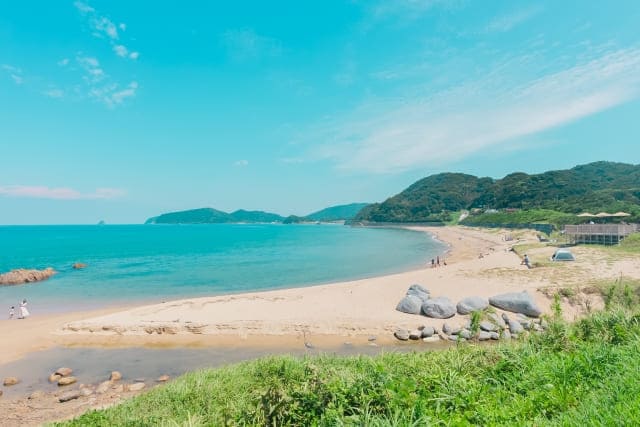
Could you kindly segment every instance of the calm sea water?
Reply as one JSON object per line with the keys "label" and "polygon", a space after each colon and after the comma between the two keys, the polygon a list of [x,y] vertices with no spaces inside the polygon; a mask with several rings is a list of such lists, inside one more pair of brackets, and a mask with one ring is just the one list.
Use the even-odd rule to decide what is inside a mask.
{"label": "calm sea water", "polygon": [[[104,307],[109,305],[161,301],[177,298],[303,286],[365,277],[402,271],[421,265],[445,250],[445,246],[423,233],[399,229],[354,228],[334,225],[275,225],[217,224],[213,225],[186,225],[28,226],[0,226],[0,272],[18,268],[53,268],[60,272],[50,279],[39,283],[0,287],[0,311],[26,297],[33,313],[54,312]],[[87,269],[72,270],[74,262],[87,263]]]}

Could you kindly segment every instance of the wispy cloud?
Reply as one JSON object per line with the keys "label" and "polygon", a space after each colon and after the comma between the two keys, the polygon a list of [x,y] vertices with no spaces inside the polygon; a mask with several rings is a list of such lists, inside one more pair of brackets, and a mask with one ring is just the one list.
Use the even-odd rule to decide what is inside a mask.
{"label": "wispy cloud", "polygon": [[64,96],[64,91],[60,89],[56,88],[51,88],[53,89],[46,90],[43,94],[51,98],[63,98]]}
{"label": "wispy cloud", "polygon": [[21,85],[24,81],[23,73],[21,69],[12,65],[4,64],[3,63],[2,68],[17,85]]}
{"label": "wispy cloud", "polygon": [[315,130],[324,142],[314,155],[335,161],[339,168],[387,173],[442,163],[462,158],[479,151],[504,144],[517,138],[538,133],[608,109],[640,96],[640,48],[635,48],[610,52],[561,70],[549,73],[538,79],[505,84],[503,75],[491,75],[435,93],[424,93],[404,102],[391,99],[377,99],[366,103],[343,119],[334,120]]}
{"label": "wispy cloud", "polygon": [[234,166],[239,167],[245,167],[249,165],[249,164],[248,160],[242,159],[243,160],[238,160],[233,163]]}
{"label": "wispy cloud", "polygon": [[69,60],[68,58],[64,58],[57,62],[57,65],[63,67],[67,66],[69,64]]}
{"label": "wispy cloud", "polygon": [[239,60],[254,59],[265,57],[273,57],[281,55],[282,51],[281,43],[276,39],[258,34],[252,29],[245,28],[243,29],[234,29],[224,32],[221,37],[222,42],[227,48],[232,57]]}
{"label": "wispy cloud", "polygon": [[123,45],[114,45],[113,49],[116,54],[121,57],[126,57],[128,54],[128,49]]}
{"label": "wispy cloud", "polygon": [[525,9],[520,10],[508,14],[495,17],[484,29],[485,32],[506,32],[536,16],[542,11],[542,8],[538,6],[532,6]]}
{"label": "wispy cloud", "polygon": [[23,198],[49,199],[62,200],[103,200],[119,198],[126,194],[124,190],[112,188],[99,188],[92,192],[88,193],[84,193],[74,189],[65,187],[60,187],[56,188],[44,186],[32,186],[14,185],[12,186],[0,186],[0,196]]}
{"label": "wispy cloud", "polygon": [[115,83],[95,87],[90,90],[89,96],[111,108],[115,107],[123,103],[127,99],[135,96],[138,88],[138,82],[133,81],[125,87],[122,87]]}

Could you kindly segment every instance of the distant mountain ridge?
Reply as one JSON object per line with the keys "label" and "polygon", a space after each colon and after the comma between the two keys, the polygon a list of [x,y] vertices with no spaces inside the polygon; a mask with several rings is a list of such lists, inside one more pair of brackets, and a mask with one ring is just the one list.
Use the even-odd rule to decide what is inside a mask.
{"label": "distant mountain ridge", "polygon": [[376,203],[363,208],[353,220],[363,222],[417,222],[448,221],[450,212],[473,208],[516,209],[551,209],[559,212],[576,213],[587,211],[617,211],[640,212],[640,165],[600,161],[575,167],[567,170],[557,170],[531,175],[520,172],[510,174],[501,179],[483,178],[461,173],[443,173],[429,176],[416,182],[398,194],[380,203]]}
{"label": "distant mountain ridge", "polygon": [[353,204],[340,205],[329,207],[307,215],[306,218],[315,221],[321,221],[325,222],[345,220],[351,220],[357,215],[360,210],[369,205],[368,203],[351,203]]}
{"label": "distant mountain ridge", "polygon": [[148,219],[144,224],[198,224],[221,223],[261,223],[282,222],[285,218],[277,214],[260,211],[255,211],[239,210],[229,213],[211,208],[201,208],[189,210],[167,213],[154,217]]}

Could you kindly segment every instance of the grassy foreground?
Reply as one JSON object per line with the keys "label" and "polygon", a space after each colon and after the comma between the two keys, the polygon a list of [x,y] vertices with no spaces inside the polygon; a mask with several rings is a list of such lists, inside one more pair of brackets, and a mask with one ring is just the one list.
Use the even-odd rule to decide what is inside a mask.
{"label": "grassy foreground", "polygon": [[540,425],[640,425],[640,313],[621,308],[613,308],[607,311],[595,313],[572,325],[553,319],[547,331],[518,343],[482,346],[463,344],[449,350],[408,354],[386,354],[375,357],[341,357],[329,356],[298,358],[284,356],[267,358],[218,369],[193,372],[174,381],[109,409],[90,412],[64,425],[134,426],[265,425]]}

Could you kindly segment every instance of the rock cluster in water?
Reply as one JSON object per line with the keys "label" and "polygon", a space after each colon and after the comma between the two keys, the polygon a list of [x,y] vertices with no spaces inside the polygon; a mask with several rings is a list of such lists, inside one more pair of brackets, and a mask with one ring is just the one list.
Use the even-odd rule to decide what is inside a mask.
{"label": "rock cluster in water", "polygon": [[0,285],[13,285],[40,281],[45,280],[57,273],[51,268],[47,268],[43,270],[31,269],[16,269],[6,273],[0,274]]}
{"label": "rock cluster in water", "polygon": [[[422,340],[428,342],[433,342],[441,340],[455,341],[476,339],[480,341],[516,338],[526,331],[543,331],[546,327],[546,322],[539,319],[541,311],[529,293],[525,291],[521,292],[496,295],[488,299],[478,296],[465,297],[455,305],[448,297],[431,298],[431,292],[423,286],[415,283],[409,287],[406,294],[396,306],[396,310],[411,314],[419,314],[432,318],[447,319],[457,315],[466,315],[476,312],[482,313],[482,319],[476,325],[472,325],[470,319],[464,327],[454,327],[445,322],[441,330],[428,326],[421,326],[413,330],[398,328],[393,335],[399,340],[405,341],[412,340]],[[493,312],[485,312],[491,306],[517,314],[514,319],[505,313],[499,315]]]}

